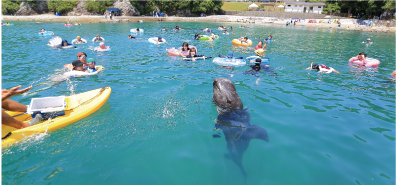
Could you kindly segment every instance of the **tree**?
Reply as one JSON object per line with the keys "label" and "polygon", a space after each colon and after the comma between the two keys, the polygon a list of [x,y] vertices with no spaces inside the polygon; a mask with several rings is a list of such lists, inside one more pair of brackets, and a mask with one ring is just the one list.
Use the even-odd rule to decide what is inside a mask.
{"label": "tree", "polygon": [[13,14],[19,10],[20,6],[19,7],[20,3],[21,2],[13,1],[2,1],[2,12],[3,16],[5,14]]}
{"label": "tree", "polygon": [[90,11],[102,14],[103,13],[106,11],[107,7],[113,4],[113,1],[109,0],[104,0],[106,1],[89,1],[86,3],[86,7],[85,8]]}
{"label": "tree", "polygon": [[72,10],[77,4],[77,0],[49,0],[47,1],[48,7],[48,9],[54,11],[62,13],[66,13]]}

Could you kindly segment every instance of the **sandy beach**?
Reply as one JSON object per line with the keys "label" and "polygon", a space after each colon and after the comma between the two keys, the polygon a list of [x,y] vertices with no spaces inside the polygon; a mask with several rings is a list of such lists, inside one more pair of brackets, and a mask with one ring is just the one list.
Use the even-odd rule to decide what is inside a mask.
{"label": "sandy beach", "polygon": [[[286,18],[264,17],[231,16],[227,15],[216,15],[204,17],[162,17],[130,16],[126,16],[114,17],[113,20],[107,19],[103,16],[57,16],[49,14],[41,14],[43,15],[25,16],[9,16],[7,15],[2,17],[2,22],[13,21],[34,21],[38,22],[40,21],[63,22],[68,22],[72,23],[76,22],[87,23],[126,23],[137,22],[140,20],[144,22],[155,22],[161,20],[169,22],[237,22],[255,24],[269,24],[286,25],[286,22],[291,20]],[[308,20],[296,23],[296,26],[316,27],[323,28],[327,28],[342,29],[362,31],[373,32],[383,32],[396,33],[396,27],[369,27],[362,25],[358,25],[355,19],[341,19],[341,27],[334,23],[330,24],[326,23],[308,23]],[[329,19],[320,19],[326,21]]]}

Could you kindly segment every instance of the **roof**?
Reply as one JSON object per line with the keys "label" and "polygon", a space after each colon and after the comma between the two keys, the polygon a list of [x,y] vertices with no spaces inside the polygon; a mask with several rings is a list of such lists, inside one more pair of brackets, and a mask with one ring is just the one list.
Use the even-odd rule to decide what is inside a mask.
{"label": "roof", "polygon": [[300,5],[304,5],[313,6],[318,5],[323,6],[327,4],[323,3],[312,3],[306,2],[292,1],[286,1],[283,3],[287,4],[292,5],[290,4]]}
{"label": "roof", "polygon": [[116,8],[108,8],[108,11],[118,11],[120,9]]}

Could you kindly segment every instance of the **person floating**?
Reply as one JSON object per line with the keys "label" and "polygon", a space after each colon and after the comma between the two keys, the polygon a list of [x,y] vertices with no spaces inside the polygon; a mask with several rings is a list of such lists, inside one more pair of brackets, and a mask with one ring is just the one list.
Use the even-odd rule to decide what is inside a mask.
{"label": "person floating", "polygon": [[202,57],[204,61],[206,58],[204,55],[197,55],[197,51],[195,47],[192,47],[189,51],[189,55],[186,56],[186,58],[192,58],[192,61],[196,62],[194,61],[196,61],[195,58],[200,57]]}
{"label": "person floating", "polygon": [[102,42],[106,40],[102,37],[99,36],[101,35],[98,35],[92,39],[93,42],[97,41],[98,42]]}
{"label": "person floating", "polygon": [[[39,34],[43,35],[43,34],[47,32],[47,30],[46,32],[44,28],[42,28],[39,32]],[[54,35],[54,34],[51,30],[52,35]]]}
{"label": "person floating", "polygon": [[80,39],[82,38],[79,36],[77,36],[76,39],[75,38],[72,42],[72,44],[83,44],[88,42],[84,39]]}
{"label": "person floating", "polygon": [[103,68],[100,68],[98,71],[95,67],[96,63],[94,59],[92,58],[90,58],[87,60],[88,64],[86,67],[83,68],[89,73],[99,72],[103,70]]}
{"label": "person floating", "polygon": [[315,70],[319,72],[320,73],[329,73],[334,72],[338,74],[341,74],[338,71],[331,67],[329,67],[323,64],[313,64],[313,61],[311,64],[310,70]]}
{"label": "person floating", "polygon": [[167,43],[164,39],[161,38],[163,37],[158,37],[157,42],[156,40],[156,44],[158,47],[159,43],[164,43],[162,42]]}

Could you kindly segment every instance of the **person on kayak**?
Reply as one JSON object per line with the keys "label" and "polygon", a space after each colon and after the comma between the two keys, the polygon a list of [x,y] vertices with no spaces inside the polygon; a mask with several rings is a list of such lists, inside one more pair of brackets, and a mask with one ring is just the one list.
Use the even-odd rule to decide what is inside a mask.
{"label": "person on kayak", "polygon": [[[22,112],[26,112],[27,110],[27,106],[17,102],[9,99],[10,98],[15,95],[18,95],[28,91],[33,87],[31,86],[25,89],[19,90],[22,87],[20,85],[15,87],[14,87],[9,90],[5,89],[2,90],[2,108],[9,111]],[[2,112],[2,124],[19,129],[31,126],[36,124],[43,120],[42,116],[38,113],[33,119],[26,123],[19,121],[15,119],[11,116],[7,114],[3,109]]]}

